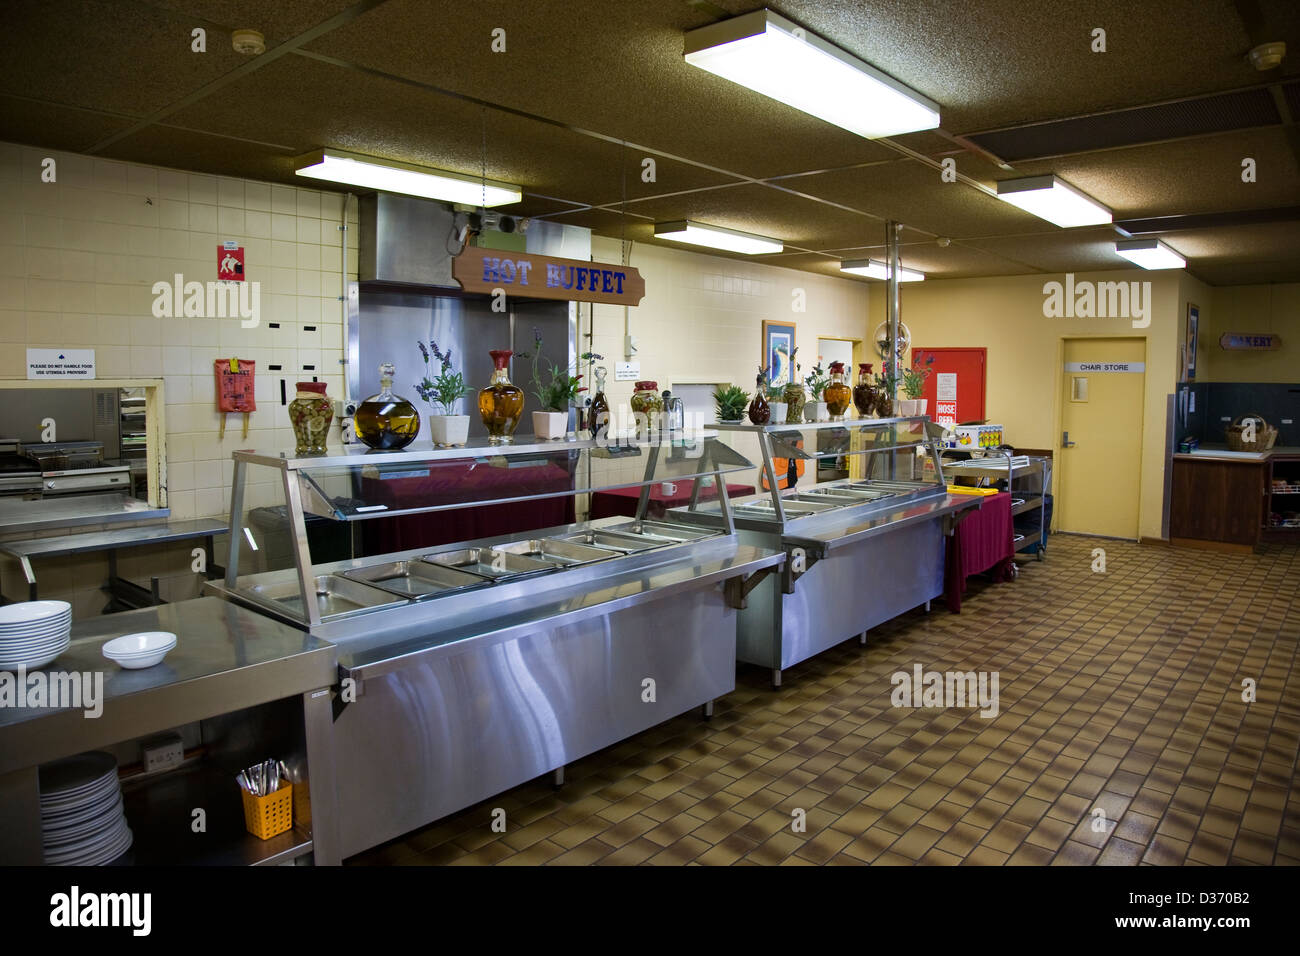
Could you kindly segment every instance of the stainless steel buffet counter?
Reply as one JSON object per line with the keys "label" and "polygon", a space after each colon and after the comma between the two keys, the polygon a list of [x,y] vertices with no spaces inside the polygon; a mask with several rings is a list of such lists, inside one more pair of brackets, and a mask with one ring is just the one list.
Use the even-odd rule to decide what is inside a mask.
{"label": "stainless steel buffet counter", "polygon": [[[977,497],[946,494],[937,442],[924,417],[761,426],[718,425],[719,430],[755,433],[763,456],[763,485],[768,491],[728,502],[741,542],[788,554],[780,574],[757,583],[740,613],[737,649],[738,660],[771,668],[773,686],[780,687],[783,670],[854,636],[865,642],[866,630],[943,594],[944,538],[963,514],[981,506]],[[861,475],[833,482],[786,485],[800,462],[828,460],[851,464]],[[666,518],[686,522],[707,521],[718,506],[711,503],[694,509],[670,509]]]}
{"label": "stainless steel buffet counter", "polygon": [[[724,474],[753,466],[710,433],[678,441],[629,441],[612,450],[589,439],[488,446],[377,453],[353,449],[315,458],[236,451],[229,557],[225,582],[208,582],[211,594],[298,627],[335,645],[339,670],[327,755],[337,782],[337,813],[313,820],[313,831],[344,858],[542,775],[697,706],[705,709],[735,686],[736,628],[745,590],[783,564],[785,553],[740,543],[727,510]],[[556,496],[554,475],[573,476],[567,495],[630,484],[614,465],[638,457],[645,462],[642,486],[684,478],[712,478],[721,490],[713,519],[690,526],[615,518],[314,565],[305,533],[306,514],[351,522]],[[243,503],[259,466],[282,488],[296,545],[294,568],[240,577]],[[483,477],[484,492],[407,501],[399,508],[375,491],[384,480],[434,474],[446,462],[460,462]],[[519,488],[501,479],[521,473]]]}

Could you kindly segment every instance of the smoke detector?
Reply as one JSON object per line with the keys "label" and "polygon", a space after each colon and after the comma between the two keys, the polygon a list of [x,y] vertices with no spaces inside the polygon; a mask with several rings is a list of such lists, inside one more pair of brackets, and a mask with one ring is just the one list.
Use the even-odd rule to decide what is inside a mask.
{"label": "smoke detector", "polygon": [[939,246],[943,248],[948,247],[951,243],[951,239],[947,237],[939,237],[936,241]]}
{"label": "smoke detector", "polygon": [[1286,43],[1279,41],[1260,44],[1249,51],[1248,58],[1257,71],[1267,71],[1278,67],[1282,62],[1286,53]]}
{"label": "smoke detector", "polygon": [[231,32],[233,50],[243,55],[259,55],[266,51],[265,42],[263,34],[255,30],[247,29],[241,29]]}

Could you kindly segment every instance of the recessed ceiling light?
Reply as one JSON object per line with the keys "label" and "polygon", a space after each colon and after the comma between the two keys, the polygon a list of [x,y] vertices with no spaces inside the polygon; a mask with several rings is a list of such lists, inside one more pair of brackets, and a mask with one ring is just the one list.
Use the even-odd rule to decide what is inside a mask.
{"label": "recessed ceiling light", "polygon": [[783,252],[783,243],[772,239],[722,227],[707,225],[685,220],[656,223],[654,229],[654,237],[695,245],[721,249],[746,254],[769,254]]}
{"label": "recessed ceiling light", "polygon": [[356,186],[474,206],[492,207],[520,202],[522,195],[518,186],[456,173],[329,149],[298,158],[296,175]]}
{"label": "recessed ceiling light", "polygon": [[876,68],[765,8],[688,32],[685,38],[685,62],[862,136],[873,138],[938,127],[940,119],[937,105]]}
{"label": "recessed ceiling light", "polygon": [[1091,197],[1052,174],[1039,176],[997,182],[998,198],[1059,226],[1070,227],[1108,223],[1112,221],[1111,211]]}
{"label": "recessed ceiling light", "polygon": [[[885,280],[889,278],[889,268],[887,263],[876,260],[864,259],[857,260],[845,260],[840,262],[840,271],[869,278]],[[924,273],[899,266],[899,282],[923,281],[926,277]]]}
{"label": "recessed ceiling light", "polygon": [[1153,239],[1140,239],[1115,242],[1116,253],[1147,270],[1172,269],[1180,269],[1185,267],[1186,261],[1183,257],[1159,240]]}

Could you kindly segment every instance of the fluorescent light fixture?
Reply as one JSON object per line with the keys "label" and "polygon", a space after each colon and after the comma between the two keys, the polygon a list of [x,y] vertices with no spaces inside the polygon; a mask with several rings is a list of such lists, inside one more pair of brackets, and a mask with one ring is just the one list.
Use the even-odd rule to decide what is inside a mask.
{"label": "fluorescent light fixture", "polygon": [[656,238],[747,254],[768,254],[783,252],[783,243],[772,239],[722,227],[707,225],[685,220],[656,223],[653,231]]}
{"label": "fluorescent light fixture", "polygon": [[685,37],[685,61],[690,64],[862,136],[874,138],[939,127],[938,106],[881,71],[771,11],[764,9],[689,31]]}
{"label": "fluorescent light fixture", "polygon": [[1046,175],[997,182],[998,198],[1061,227],[1071,227],[1109,223],[1113,220],[1111,211],[1089,196],[1052,174]]}
{"label": "fluorescent light fixture", "polygon": [[492,207],[520,202],[522,194],[519,187],[509,184],[441,170],[330,149],[309,154],[297,160],[296,175],[355,186],[473,206]]}
{"label": "fluorescent light fixture", "polygon": [[[840,271],[873,279],[887,280],[889,276],[889,268],[887,263],[876,260],[863,259],[857,260],[845,260],[840,262]],[[924,273],[899,266],[899,282],[923,281],[926,277]]]}
{"label": "fluorescent light fixture", "polygon": [[1184,268],[1187,262],[1184,258],[1162,242],[1155,239],[1137,239],[1139,240],[1117,241],[1115,247],[1116,253],[1147,270],[1174,269]]}

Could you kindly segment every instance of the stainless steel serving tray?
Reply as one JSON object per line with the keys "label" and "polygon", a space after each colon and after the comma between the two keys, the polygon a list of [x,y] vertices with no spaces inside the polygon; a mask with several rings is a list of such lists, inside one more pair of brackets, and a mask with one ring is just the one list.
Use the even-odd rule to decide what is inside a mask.
{"label": "stainless steel serving tray", "polygon": [[632,534],[615,533],[601,529],[588,529],[588,530],[562,536],[556,540],[617,551],[624,554],[646,551],[678,542]]}
{"label": "stainless steel serving tray", "polygon": [[607,526],[606,530],[621,534],[635,534],[647,539],[656,538],[678,543],[698,540],[714,536],[720,532],[661,521],[647,520],[642,522],[638,531],[635,522]]}
{"label": "stainless steel serving tray", "polygon": [[872,501],[894,496],[896,492],[879,489],[873,490],[862,487],[839,486],[823,487],[812,488],[800,493],[799,500],[809,500],[809,496],[820,498],[843,499],[847,503],[857,504],[866,501]]}
{"label": "stainless steel serving tray", "polygon": [[605,548],[600,548],[556,538],[546,538],[521,541],[504,544],[494,545],[491,550],[525,556],[531,559],[562,567],[584,564],[619,556],[624,552]]}
{"label": "stainless steel serving tray", "polygon": [[488,586],[491,582],[485,578],[443,565],[417,560],[405,560],[345,571],[343,576],[406,598],[420,600],[446,593]]}
{"label": "stainless steel serving tray", "polygon": [[420,560],[445,567],[454,568],[480,577],[498,581],[554,570],[558,565],[503,551],[495,551],[490,548],[468,548],[423,555]]}
{"label": "stainless steel serving tray", "polygon": [[[406,603],[404,599],[384,590],[337,575],[318,575],[313,581],[318,609],[322,620],[332,620],[379,608],[395,606]],[[281,608],[300,620],[307,620],[297,577],[287,577],[276,581],[250,584],[239,590],[262,603]]]}

